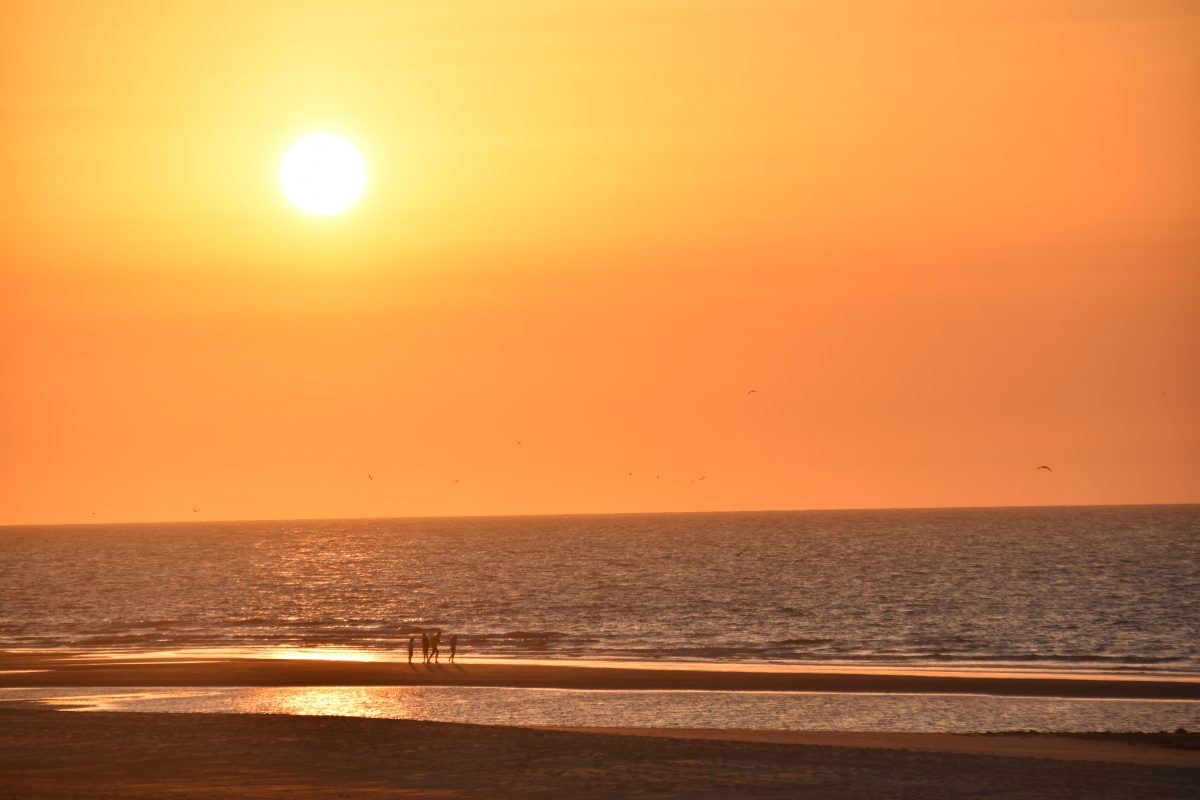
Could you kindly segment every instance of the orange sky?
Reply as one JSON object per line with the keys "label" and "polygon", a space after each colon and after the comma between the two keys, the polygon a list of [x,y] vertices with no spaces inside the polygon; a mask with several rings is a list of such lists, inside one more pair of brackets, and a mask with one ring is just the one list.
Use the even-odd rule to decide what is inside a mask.
{"label": "orange sky", "polygon": [[[207,2],[21,3],[6,8],[0,64],[0,523],[839,507],[1200,502],[1200,183],[1199,5],[1165,0],[964,2],[635,0],[314,3]],[[349,213],[318,220],[288,206],[275,175],[287,144],[313,130],[337,131],[359,145],[371,170],[366,194]]]}

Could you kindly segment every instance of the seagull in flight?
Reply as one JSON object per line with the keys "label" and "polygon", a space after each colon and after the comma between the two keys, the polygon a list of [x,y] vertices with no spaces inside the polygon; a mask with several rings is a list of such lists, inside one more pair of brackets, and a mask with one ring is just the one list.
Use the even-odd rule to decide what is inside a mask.
{"label": "seagull in flight", "polygon": [[1053,471],[1049,466],[1045,465],[1041,465],[1037,467],[1035,471],[1038,470],[1045,470],[1049,472],[1053,472]]}
{"label": "seagull in flight", "polygon": [[749,395],[758,393],[758,390],[754,389],[752,389],[746,392],[747,396]]}

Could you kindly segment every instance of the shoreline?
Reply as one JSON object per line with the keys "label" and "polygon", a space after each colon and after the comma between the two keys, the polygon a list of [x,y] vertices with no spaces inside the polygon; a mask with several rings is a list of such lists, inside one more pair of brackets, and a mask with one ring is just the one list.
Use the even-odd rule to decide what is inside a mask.
{"label": "shoreline", "polygon": [[341,658],[301,651],[271,656],[227,655],[204,658],[202,652],[177,651],[171,655],[77,651],[0,651],[0,688],[102,687],[405,686],[464,686],[565,689],[855,693],[950,694],[1097,699],[1200,700],[1200,680],[1137,676],[1063,675],[938,671],[864,671],[743,665],[656,665],[625,662],[585,663],[483,659],[473,660],[466,656],[456,663],[423,664],[346,654]]}

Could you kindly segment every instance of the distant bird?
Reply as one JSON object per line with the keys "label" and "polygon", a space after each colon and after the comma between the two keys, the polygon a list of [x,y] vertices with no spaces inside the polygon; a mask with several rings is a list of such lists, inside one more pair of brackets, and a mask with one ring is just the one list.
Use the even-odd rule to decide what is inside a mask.
{"label": "distant bird", "polygon": [[700,481],[702,481],[706,480],[706,476],[701,476],[697,479]]}
{"label": "distant bird", "polygon": [[1053,472],[1053,471],[1049,466],[1045,465],[1041,465],[1037,467],[1035,471],[1038,470],[1045,470],[1049,472]]}
{"label": "distant bird", "polygon": [[759,393],[756,389],[752,389],[746,392],[747,395]]}
{"label": "distant bird", "polygon": [[196,508],[192,508],[193,513],[198,513],[198,509]]}
{"label": "distant bird", "polygon": [[367,478],[368,476],[368,479],[373,481],[373,477],[372,474],[368,473]]}
{"label": "distant bird", "polygon": [[742,550],[735,554],[735,557],[739,557],[743,555],[744,553],[748,552],[749,548],[746,548]]}

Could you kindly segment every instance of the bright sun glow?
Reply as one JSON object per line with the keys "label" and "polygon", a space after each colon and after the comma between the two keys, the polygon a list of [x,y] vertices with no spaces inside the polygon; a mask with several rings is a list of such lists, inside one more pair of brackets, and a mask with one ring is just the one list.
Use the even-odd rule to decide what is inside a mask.
{"label": "bright sun glow", "polygon": [[327,133],[319,133],[304,137],[291,146],[283,158],[279,170],[280,184],[285,195],[297,208],[314,215],[324,216],[338,213],[352,206],[364,190],[366,179],[366,165],[358,150],[345,138]]}

